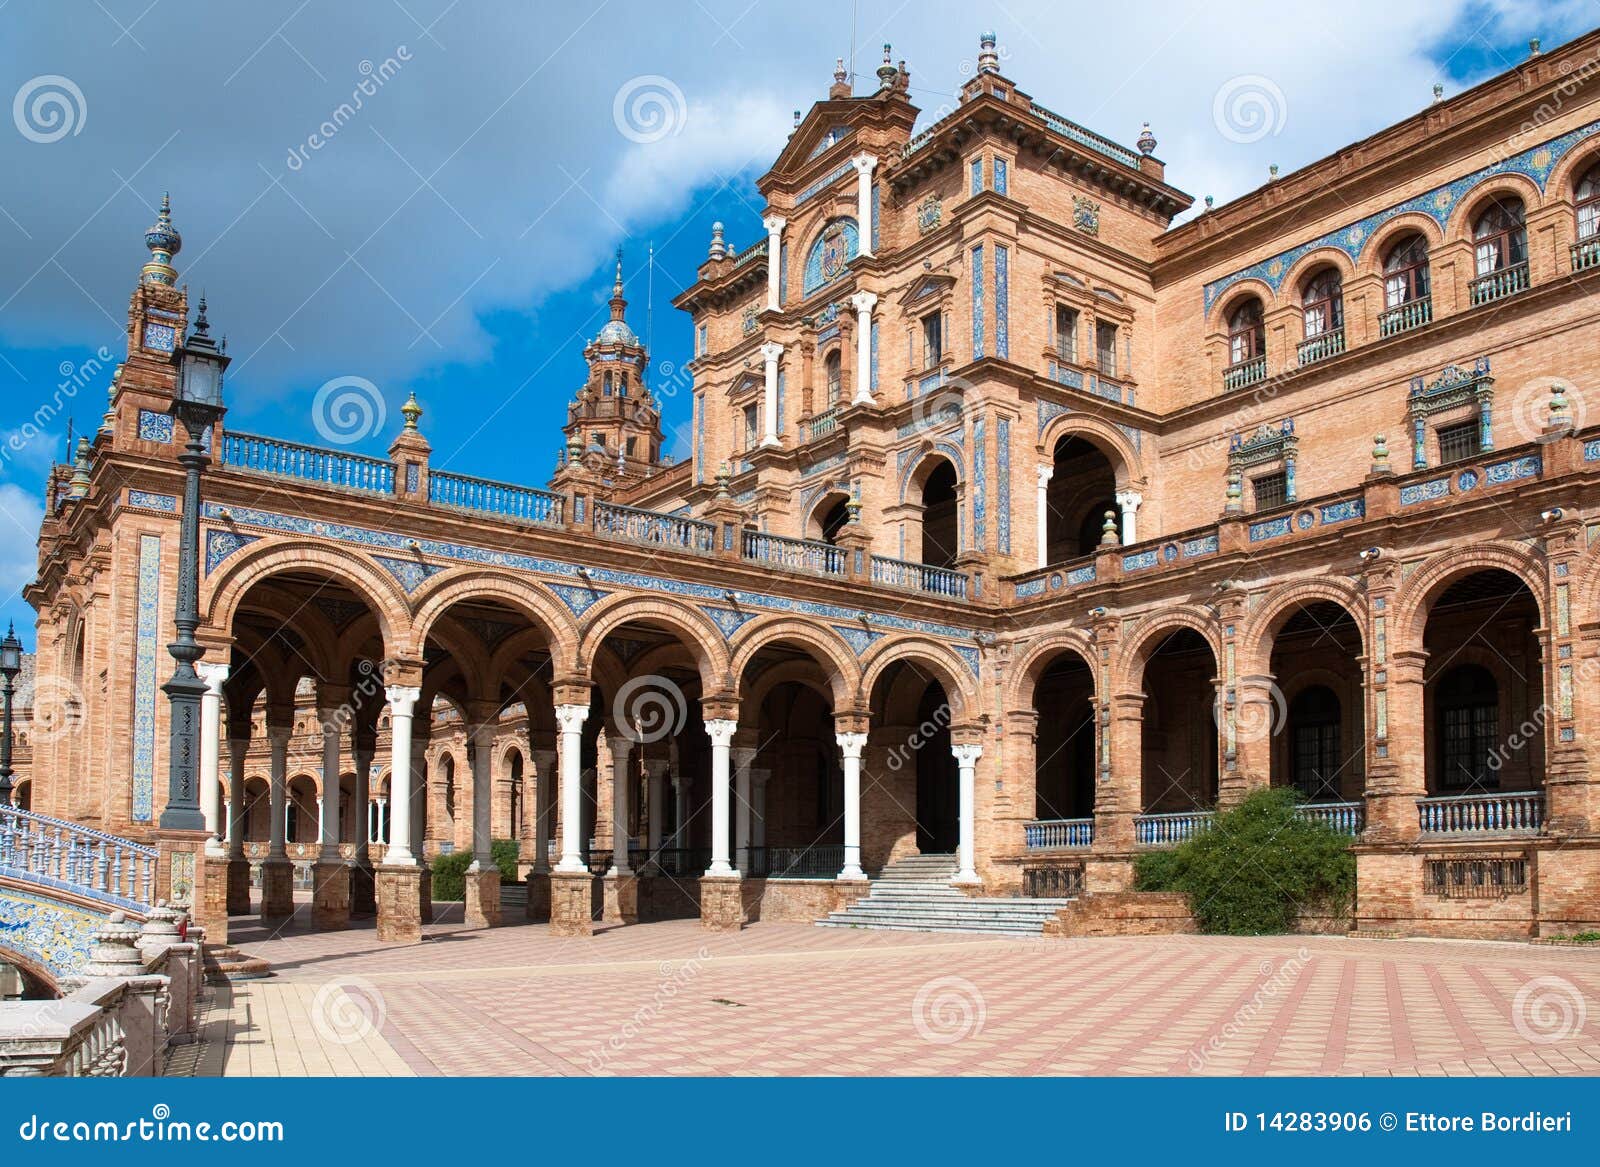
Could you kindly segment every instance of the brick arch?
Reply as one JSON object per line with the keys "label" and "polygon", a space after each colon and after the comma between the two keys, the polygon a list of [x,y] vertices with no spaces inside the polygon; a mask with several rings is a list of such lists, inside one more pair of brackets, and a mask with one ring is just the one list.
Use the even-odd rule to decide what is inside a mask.
{"label": "brick arch", "polygon": [[1574,200],[1574,192],[1577,181],[1590,166],[1600,163],[1600,135],[1583,139],[1573,144],[1550,171],[1543,186],[1543,202],[1547,205],[1554,203],[1564,203],[1570,205]]}
{"label": "brick arch", "polygon": [[1252,297],[1261,301],[1264,316],[1274,308],[1279,294],[1263,279],[1251,275],[1231,284],[1212,306],[1209,324],[1212,331],[1226,330],[1228,318],[1238,305]]}
{"label": "brick arch", "polygon": [[1520,578],[1532,594],[1542,623],[1547,619],[1542,556],[1521,545],[1499,542],[1469,545],[1431,557],[1404,582],[1396,598],[1390,650],[1421,649],[1428,614],[1434,602],[1451,583],[1478,570],[1503,569]]}
{"label": "brick arch", "polygon": [[348,588],[367,605],[377,619],[385,656],[394,657],[411,636],[410,608],[397,580],[362,557],[338,547],[312,540],[264,540],[235,552],[213,576],[200,581],[202,623],[228,638],[242,598],[254,584],[278,574],[310,570],[321,572]]}
{"label": "brick arch", "polygon": [[1362,244],[1357,265],[1357,275],[1382,275],[1384,256],[1400,237],[1414,232],[1421,233],[1427,240],[1431,259],[1446,239],[1437,221],[1429,214],[1419,211],[1408,211],[1397,215],[1383,224]]}
{"label": "brick arch", "polygon": [[577,624],[564,604],[546,589],[527,578],[493,570],[472,568],[444,572],[428,581],[415,597],[414,636],[407,649],[419,657],[432,624],[453,605],[465,601],[493,600],[516,611],[545,633],[557,673],[570,670],[577,660],[579,636]]}
{"label": "brick arch", "polygon": [[792,682],[806,686],[832,704],[835,715],[848,711],[837,703],[833,690],[833,682],[826,674],[821,664],[814,658],[807,657],[802,659],[784,661],[761,672],[740,695],[741,712],[749,719],[758,718],[761,706],[774,688],[783,683]]}
{"label": "brick arch", "polygon": [[1168,634],[1186,628],[1197,632],[1210,648],[1219,673],[1222,669],[1224,654],[1217,619],[1209,610],[1193,605],[1183,605],[1175,608],[1159,610],[1145,615],[1122,638],[1113,677],[1114,692],[1139,693],[1143,691],[1144,670],[1150,656]]}
{"label": "brick arch", "polygon": [[887,638],[871,648],[862,661],[861,699],[869,708],[877,685],[891,664],[903,661],[919,664],[940,683],[954,707],[952,721],[957,724],[978,717],[980,708],[968,664],[950,648],[927,637],[908,635]]}
{"label": "brick arch", "polygon": [[1264,674],[1268,672],[1276,636],[1286,622],[1305,604],[1321,601],[1339,604],[1355,621],[1364,651],[1366,642],[1365,626],[1366,608],[1364,598],[1354,584],[1334,579],[1309,579],[1284,583],[1268,591],[1262,604],[1247,620],[1243,634],[1239,637],[1237,667],[1241,674]]}
{"label": "brick arch", "polygon": [[937,461],[945,461],[951,464],[955,472],[958,496],[964,491],[967,477],[963,452],[950,442],[938,439],[924,439],[900,476],[897,501],[904,504],[913,486],[919,492],[933,472]]}
{"label": "brick arch", "polygon": [[1460,197],[1447,221],[1445,237],[1451,241],[1472,239],[1472,223],[1496,195],[1513,194],[1524,203],[1525,216],[1530,216],[1543,206],[1544,199],[1543,192],[1531,178],[1514,171],[1486,177]]}
{"label": "brick arch", "polygon": [[1034,709],[1038,681],[1064,654],[1074,654],[1090,671],[1092,693],[1097,701],[1102,700],[1097,652],[1089,635],[1077,629],[1066,629],[1030,642],[1021,654],[1014,658],[1009,671],[1010,675],[1003,706],[1009,711]]}
{"label": "brick arch", "polygon": [[1087,413],[1073,412],[1052,419],[1041,433],[1039,447],[1042,457],[1053,460],[1055,448],[1063,438],[1071,436],[1082,437],[1096,446],[1112,465],[1116,486],[1119,490],[1146,481],[1145,471],[1139,454],[1126,435],[1114,425]]}
{"label": "brick arch", "polygon": [[1299,306],[1301,299],[1300,286],[1312,272],[1325,267],[1332,267],[1338,270],[1343,282],[1348,283],[1357,275],[1357,266],[1344,249],[1330,244],[1316,248],[1293,262],[1282,279],[1280,295],[1284,297],[1286,302]]}
{"label": "brick arch", "polygon": [[736,685],[742,686],[746,668],[761,649],[780,642],[787,642],[804,648],[813,660],[829,673],[830,697],[836,710],[845,710],[857,703],[861,686],[861,671],[855,654],[839,635],[828,628],[799,618],[784,616],[760,617],[742,628],[734,639],[731,673]]}
{"label": "brick arch", "polygon": [[592,607],[581,625],[575,671],[585,672],[607,635],[629,622],[638,621],[659,623],[672,632],[693,654],[700,671],[703,692],[708,696],[729,691],[733,686],[729,655],[723,633],[709,618],[688,604],[664,597],[623,593],[607,597]]}

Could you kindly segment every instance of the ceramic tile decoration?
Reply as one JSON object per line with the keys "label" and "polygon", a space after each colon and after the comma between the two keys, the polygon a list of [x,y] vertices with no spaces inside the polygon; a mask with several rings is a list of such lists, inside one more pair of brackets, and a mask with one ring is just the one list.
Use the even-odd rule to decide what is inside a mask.
{"label": "ceramic tile decoration", "polygon": [[144,534],[139,541],[137,606],[134,642],[135,648],[131,773],[132,783],[132,819],[137,822],[151,822],[154,812],[155,718],[158,687],[157,662],[161,639],[161,605],[160,566],[162,539],[160,535]]}

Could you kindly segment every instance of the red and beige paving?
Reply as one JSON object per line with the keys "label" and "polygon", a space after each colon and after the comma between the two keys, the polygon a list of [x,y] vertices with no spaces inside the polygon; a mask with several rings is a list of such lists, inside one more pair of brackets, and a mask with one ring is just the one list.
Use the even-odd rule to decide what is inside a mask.
{"label": "red and beige paving", "polygon": [[824,929],[802,924],[756,923],[737,935],[705,933],[693,919],[610,928],[588,938],[553,938],[543,924],[467,929],[457,907],[413,946],[379,945],[370,926],[332,934],[235,927],[236,943],[273,963],[274,977],[208,991],[202,1041],[175,1071],[209,1075],[781,1075],[1300,1074],[1511,1075],[1600,1074],[1600,950],[1505,943],[1298,937],[1250,938],[1176,937],[1040,940]]}

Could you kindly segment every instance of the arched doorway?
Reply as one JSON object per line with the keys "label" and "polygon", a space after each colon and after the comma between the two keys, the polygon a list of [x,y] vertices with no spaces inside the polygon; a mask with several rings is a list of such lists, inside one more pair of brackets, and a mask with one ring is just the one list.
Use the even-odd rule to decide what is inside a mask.
{"label": "arched doorway", "polygon": [[1038,677],[1034,702],[1037,715],[1035,770],[1035,818],[1042,820],[1079,819],[1093,815],[1095,788],[1095,717],[1093,675],[1088,665],[1074,652],[1064,652]]}
{"label": "arched doorway", "polygon": [[1116,499],[1116,478],[1112,463],[1098,446],[1080,436],[1070,434],[1057,441],[1054,452],[1053,471],[1047,489],[1047,562],[1056,562],[1093,554],[1102,541],[1106,514],[1112,511],[1120,538],[1122,518]]}
{"label": "arched doorway", "polygon": [[1271,762],[1273,785],[1292,786],[1312,802],[1355,801],[1364,790],[1365,747],[1363,682],[1358,661],[1363,650],[1360,629],[1352,615],[1339,603],[1319,599],[1296,607],[1283,621],[1272,642],[1270,669],[1277,692],[1263,729],[1274,734]]}
{"label": "arched doorway", "polygon": [[925,688],[917,709],[919,747],[916,752],[916,792],[917,848],[923,854],[955,853],[959,840],[959,770],[952,751],[950,703],[943,687],[935,680]]}
{"label": "arched doorway", "polygon": [[1142,773],[1144,811],[1148,814],[1185,813],[1214,808],[1218,794],[1219,748],[1214,699],[1217,664],[1209,643],[1197,632],[1186,627],[1166,634],[1146,659],[1143,678]]}
{"label": "arched doorway", "polygon": [[850,512],[849,507],[850,497],[843,493],[833,493],[825,497],[813,508],[806,533],[808,538],[832,544],[836,542],[838,533],[849,522]]}
{"label": "arched doorway", "polygon": [[936,567],[952,567],[959,553],[959,513],[956,470],[949,461],[940,458],[923,483],[921,495],[922,511],[922,542],[920,563]]}

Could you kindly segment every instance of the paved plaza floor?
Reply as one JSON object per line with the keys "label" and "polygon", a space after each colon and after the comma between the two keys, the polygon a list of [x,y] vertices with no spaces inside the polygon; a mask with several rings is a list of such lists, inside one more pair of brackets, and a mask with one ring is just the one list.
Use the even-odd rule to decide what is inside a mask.
{"label": "paved plaza floor", "polygon": [[826,929],[803,924],[757,923],[736,935],[705,933],[693,919],[600,929],[590,938],[553,938],[545,925],[517,923],[491,930],[466,928],[455,904],[412,946],[380,945],[369,922],[337,934],[310,932],[302,919],[270,932],[254,920],[235,921],[234,943],[274,965],[272,978],[206,990],[202,1041],[174,1057],[169,1073],[205,1075],[951,1075],[1134,1074],[1535,1075],[1600,1073],[1600,950],[1489,942],[1355,939],[1341,937],[1024,939]]}

